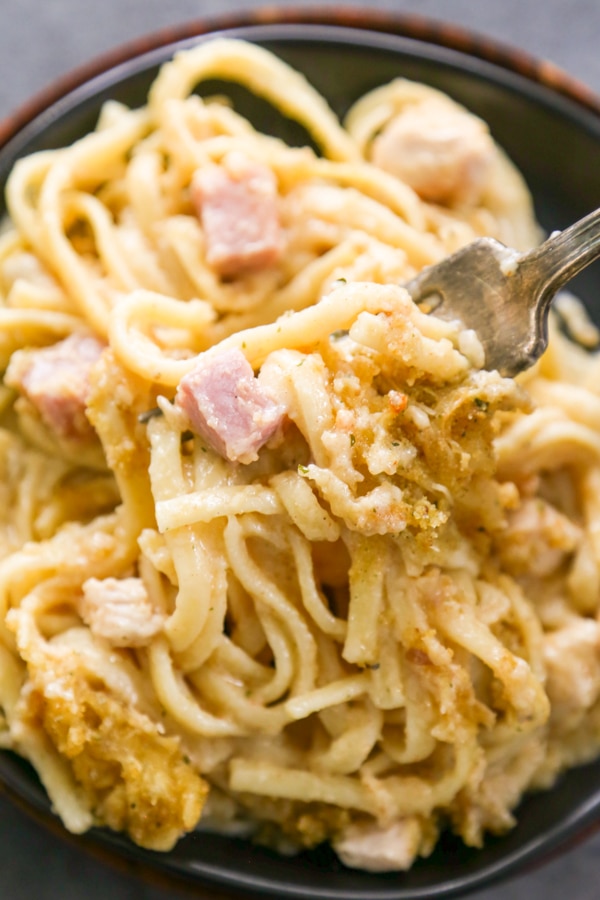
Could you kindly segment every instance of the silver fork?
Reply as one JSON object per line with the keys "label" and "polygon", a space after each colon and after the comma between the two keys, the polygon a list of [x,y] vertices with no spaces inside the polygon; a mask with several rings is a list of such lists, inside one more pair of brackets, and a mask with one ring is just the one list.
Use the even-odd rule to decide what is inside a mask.
{"label": "silver fork", "polygon": [[546,348],[548,340],[548,318],[551,302],[557,291],[588,265],[600,256],[600,208],[562,231],[554,234],[538,247],[522,254],[490,238],[478,239],[436,265],[428,267],[406,285],[415,302],[445,319],[460,319],[465,327],[475,330],[485,350],[486,368],[498,370],[502,375],[513,376],[532,365]]}

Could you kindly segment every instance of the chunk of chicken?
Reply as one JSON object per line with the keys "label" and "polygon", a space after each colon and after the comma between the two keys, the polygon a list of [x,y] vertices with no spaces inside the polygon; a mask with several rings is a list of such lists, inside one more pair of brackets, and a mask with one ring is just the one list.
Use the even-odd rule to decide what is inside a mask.
{"label": "chunk of chicken", "polygon": [[575,619],[564,627],[546,635],[544,642],[544,656],[547,672],[547,680],[546,689],[551,702],[551,722],[565,732],[576,726],[587,711],[600,698],[600,626],[595,619]]}
{"label": "chunk of chicken", "polygon": [[453,105],[433,98],[407,107],[391,120],[373,142],[371,158],[374,164],[396,176],[409,185],[426,201],[444,205],[476,204],[479,200],[489,175],[495,154],[495,147],[486,126],[481,120]]}
{"label": "chunk of chicken", "polygon": [[507,528],[499,537],[500,555],[503,566],[514,575],[528,574],[535,576],[546,576],[556,570],[564,560],[578,545],[582,530],[553,506],[540,498],[530,498],[524,500],[517,509],[509,513]]}
{"label": "chunk of chicken", "polygon": [[118,647],[137,647],[146,645],[162,628],[166,616],[154,611],[145,586],[141,578],[131,577],[118,579],[110,577],[101,580],[94,578],[88,579],[83,585],[83,593],[80,605],[81,615],[93,634],[106,640],[112,645]]}
{"label": "chunk of chicken", "polygon": [[418,853],[422,836],[421,825],[416,817],[408,817],[400,820],[386,827],[376,824],[364,823],[350,825],[334,843],[335,850],[344,864],[350,867],[375,872],[396,871],[409,869]]}

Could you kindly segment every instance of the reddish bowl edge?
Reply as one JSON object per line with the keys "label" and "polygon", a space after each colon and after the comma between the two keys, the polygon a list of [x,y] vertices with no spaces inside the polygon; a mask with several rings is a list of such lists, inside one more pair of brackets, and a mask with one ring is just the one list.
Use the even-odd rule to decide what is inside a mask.
{"label": "reddish bowl edge", "polygon": [[251,11],[236,12],[174,24],[126,42],[59,76],[47,87],[39,91],[0,122],[0,148],[39,114],[75,89],[97,76],[126,61],[171,43],[216,32],[255,25],[284,24],[334,25],[353,29],[393,34],[458,51],[494,64],[551,89],[600,115],[600,96],[584,83],[550,61],[537,58],[522,50],[449,22],[432,19],[415,14],[394,13],[343,6],[312,10],[266,5]]}

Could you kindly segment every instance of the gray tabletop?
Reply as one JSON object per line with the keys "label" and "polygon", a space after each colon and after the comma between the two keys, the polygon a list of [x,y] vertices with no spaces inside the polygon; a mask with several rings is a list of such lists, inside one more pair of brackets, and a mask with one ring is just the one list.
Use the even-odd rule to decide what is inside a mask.
{"label": "gray tabletop", "polygon": [[[253,8],[257,3],[200,0],[29,0],[0,0],[3,15],[0,30],[0,120],[60,75],[95,56],[126,41],[161,28],[221,12]],[[555,63],[600,93],[600,0],[384,0],[362,3],[345,0],[345,6],[367,6],[413,13],[457,23]],[[0,796],[0,897],[4,900],[106,900],[164,900],[183,896],[178,889],[143,883],[130,873],[118,871],[83,854],[54,835],[50,835]],[[600,836],[596,836],[536,871],[474,895],[472,900],[565,900],[597,900],[600,869]],[[321,7],[326,4],[296,0],[295,7]]]}

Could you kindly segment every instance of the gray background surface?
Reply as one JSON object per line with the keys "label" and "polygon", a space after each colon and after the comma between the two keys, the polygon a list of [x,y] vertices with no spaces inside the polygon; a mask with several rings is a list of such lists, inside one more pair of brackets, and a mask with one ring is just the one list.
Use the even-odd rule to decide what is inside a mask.
{"label": "gray background surface", "polygon": [[[120,44],[163,27],[217,14],[253,8],[257,3],[201,0],[0,0],[0,118],[6,116],[59,75]],[[365,4],[346,0],[345,5],[409,12],[453,22],[552,61],[600,93],[600,0],[386,0]],[[0,795],[0,899],[7,900],[163,900],[184,897],[179,889],[150,885],[93,859],[38,827]],[[504,884],[470,896],[475,900],[596,900],[600,895],[600,836],[596,836],[540,869]],[[295,7],[321,7],[325,4],[296,0]]]}

